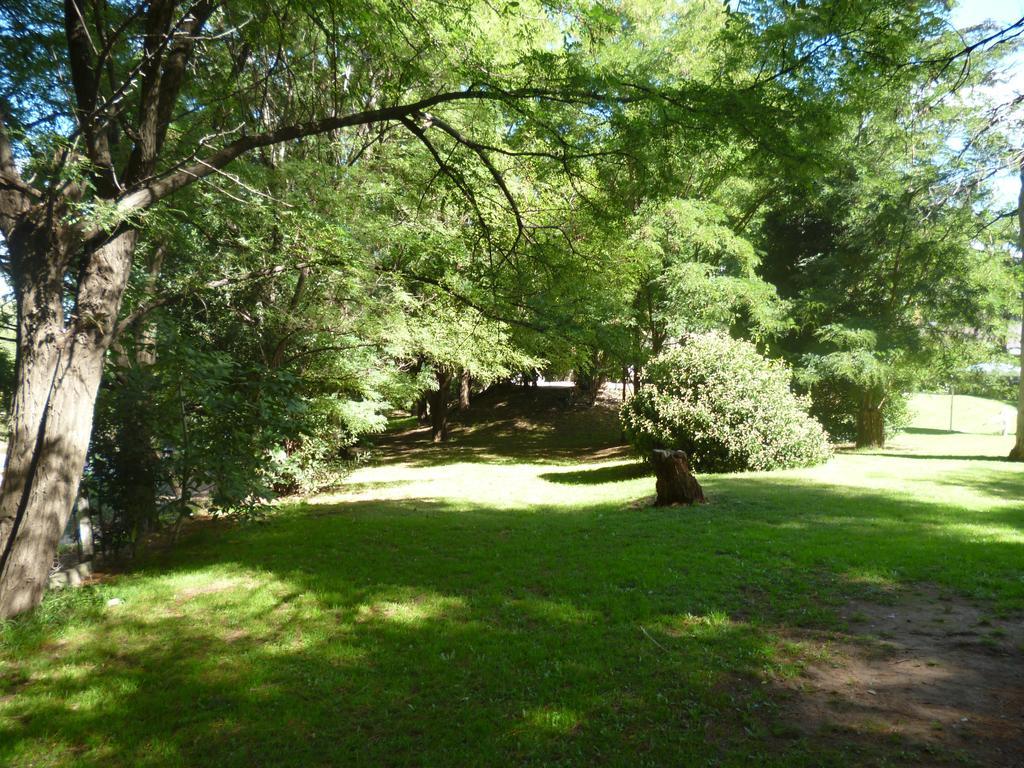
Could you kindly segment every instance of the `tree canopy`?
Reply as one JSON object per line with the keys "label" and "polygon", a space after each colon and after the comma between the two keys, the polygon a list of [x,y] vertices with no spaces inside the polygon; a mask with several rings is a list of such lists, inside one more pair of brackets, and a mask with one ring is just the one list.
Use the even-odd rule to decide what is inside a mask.
{"label": "tree canopy", "polygon": [[54,549],[76,500],[81,473],[112,513],[112,546],[133,545],[146,531],[184,518],[201,497],[226,510],[249,510],[272,493],[328,486],[393,409],[429,405],[435,439],[446,438],[448,402],[505,377],[572,374],[589,400],[608,377],[643,384],[643,366],[689,334],[718,331],[748,340],[797,367],[809,393],[858,424],[858,442],[880,441],[884,409],[911,380],[939,379],[955,346],[961,362],[991,354],[1017,292],[1002,214],[987,181],[1009,152],[1000,112],[977,93],[1013,40],[1012,30],[954,30],[944,2],[744,0],[741,4],[670,0],[542,0],[409,3],[392,0],[304,0],[284,3],[72,0],[62,4],[14,0],[0,9],[0,221],[4,271],[16,301],[8,451],[0,499],[0,618],[37,604]]}

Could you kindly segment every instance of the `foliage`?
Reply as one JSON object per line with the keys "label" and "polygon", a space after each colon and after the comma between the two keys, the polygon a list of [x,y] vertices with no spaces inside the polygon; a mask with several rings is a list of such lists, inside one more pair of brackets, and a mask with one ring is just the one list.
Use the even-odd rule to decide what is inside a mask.
{"label": "foliage", "polygon": [[809,465],[825,461],[831,453],[822,427],[806,413],[807,403],[790,390],[790,372],[783,364],[763,358],[752,344],[718,333],[688,334],[679,347],[664,353],[644,368],[644,387],[621,407],[622,423],[631,442],[643,456],[656,447],[687,450],[695,468],[705,472],[758,471]]}
{"label": "foliage", "polygon": [[[957,378],[954,385],[956,393],[997,400],[1007,403],[1012,403],[1016,404],[1019,390],[1018,376],[1014,374],[1007,374],[998,370],[968,369]],[[1011,363],[1001,363],[1006,366],[1015,367],[1019,363],[1019,359]]]}
{"label": "foliage", "polygon": [[913,369],[906,359],[906,351],[898,349],[880,352],[877,348],[877,335],[870,330],[849,328],[839,325],[829,325],[818,330],[817,337],[824,348],[822,352],[805,354],[797,377],[798,383],[809,390],[811,397],[810,413],[824,426],[833,441],[852,441],[858,438],[858,413],[862,410],[866,397],[882,414],[885,437],[891,437],[906,425],[908,417],[906,392],[914,382]]}
{"label": "foliage", "polygon": [[340,396],[323,396],[308,402],[295,423],[289,424],[288,433],[294,436],[290,445],[287,439],[277,444],[270,452],[268,472],[275,490],[293,493],[307,493],[337,486],[362,454],[354,449],[364,436],[381,431],[387,423],[382,411],[384,403],[350,400]]}
{"label": "foliage", "polygon": [[[200,349],[181,338],[164,346],[154,367],[135,367],[121,371],[114,387],[107,387],[99,399],[85,490],[99,511],[101,544],[113,554],[166,522],[176,523],[200,506],[235,515],[250,516],[273,494],[275,475],[269,457],[281,434],[287,434],[303,408],[295,390],[296,380],[286,372],[272,372],[244,365],[224,352]],[[152,462],[139,461],[139,452],[150,455]]]}
{"label": "foliage", "polygon": [[647,322],[662,325],[661,336],[676,338],[690,333],[729,328],[742,319],[746,329],[755,336],[776,333],[786,326],[786,305],[778,299],[774,288],[756,275],[760,260],[752,244],[730,228],[725,210],[714,203],[695,200],[673,199],[643,206],[634,221],[635,230],[629,240],[631,255],[642,275],[638,312],[647,312]]}
{"label": "foliage", "polygon": [[403,320],[389,335],[387,350],[394,359],[420,360],[434,371],[442,370],[451,373],[467,370],[481,386],[485,387],[516,372],[537,366],[544,362],[526,354],[514,344],[506,324],[486,317],[471,307],[460,306],[443,292],[429,291],[416,296],[406,295]]}
{"label": "foliage", "polygon": [[[819,401],[830,400],[831,427],[841,433],[849,424],[859,424],[858,442],[869,445],[881,439],[877,415],[887,402],[912,386],[947,386],[953,369],[990,356],[1003,336],[1008,313],[1016,310],[1016,289],[995,200],[986,179],[1002,162],[1006,144],[983,100],[964,97],[959,89],[982,85],[993,63],[986,53],[971,72],[909,70],[864,92],[851,93],[837,112],[836,134],[814,163],[790,168],[767,188],[764,218],[754,243],[765,252],[761,273],[792,306],[793,330],[778,341],[778,349],[812,381],[816,381]],[[941,47],[957,45],[943,32],[935,43]],[[951,366],[950,349],[962,360]],[[837,410],[844,402],[850,409],[845,415]]]}
{"label": "foliage", "polygon": [[[822,425],[832,442],[853,442],[857,436],[857,424],[856,415],[861,404],[862,392],[856,385],[838,378],[821,378],[809,386],[810,403],[809,414]],[[884,421],[885,436],[890,439],[904,429],[910,422],[909,397],[899,389],[889,389],[881,410]]]}

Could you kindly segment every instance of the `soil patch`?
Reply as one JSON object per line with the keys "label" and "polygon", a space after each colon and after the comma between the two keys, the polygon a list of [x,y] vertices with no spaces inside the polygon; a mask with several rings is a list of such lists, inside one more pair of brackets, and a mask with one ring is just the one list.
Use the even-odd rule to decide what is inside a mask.
{"label": "soil patch", "polygon": [[803,733],[820,735],[823,729],[858,737],[895,739],[935,755],[935,764],[964,760],[972,765],[1024,767],[1024,617],[1000,618],[969,602],[932,586],[920,586],[889,604],[855,600],[840,612],[849,625],[849,632],[816,639],[827,646],[827,660],[808,665],[800,677],[791,682],[795,722]]}

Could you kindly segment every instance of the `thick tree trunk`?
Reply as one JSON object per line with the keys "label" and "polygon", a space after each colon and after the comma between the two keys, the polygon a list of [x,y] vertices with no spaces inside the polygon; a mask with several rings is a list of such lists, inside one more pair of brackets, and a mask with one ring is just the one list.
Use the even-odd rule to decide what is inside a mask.
{"label": "thick tree trunk", "polygon": [[133,548],[137,545],[141,537],[157,528],[158,521],[156,485],[158,470],[154,441],[144,411],[150,404],[147,387],[119,399],[117,414],[117,450],[113,458],[115,474],[119,488],[118,500],[119,512],[129,521]]}
{"label": "thick tree trunk", "polygon": [[656,474],[656,506],[665,506],[680,503],[689,505],[706,502],[701,486],[693,475],[686,452],[679,450],[654,450],[650,459]]}
{"label": "thick tree trunk", "polygon": [[876,396],[872,393],[867,393],[862,398],[857,420],[856,448],[873,447],[884,447],[885,437],[884,417],[881,405],[881,398]]}
{"label": "thick tree trunk", "polygon": [[49,250],[29,249],[15,252],[26,244],[9,241],[14,263],[23,265],[13,272],[18,297],[18,350],[10,438],[0,497],[0,618],[8,618],[36,606],[42,598],[51,566],[75,500],[91,432],[94,405],[102,373],[104,357],[111,342],[135,244],[134,231],[120,233],[86,255],[74,312],[66,329],[63,319],[61,268],[55,281]]}
{"label": "thick tree trunk", "polygon": [[[1009,454],[1010,459],[1024,462],[1024,310],[1022,310],[1021,345],[1020,358],[1021,368],[1018,389],[1017,417],[1015,443]],[[1024,157],[1020,163],[1020,187],[1018,203],[1018,249],[1024,256]]]}
{"label": "thick tree trunk", "polygon": [[444,442],[448,439],[449,433],[448,419],[450,406],[449,402],[452,376],[449,372],[442,370],[437,371],[438,390],[429,393],[430,404],[431,438],[434,443]]}
{"label": "thick tree trunk", "polygon": [[604,382],[604,378],[595,372],[592,374],[577,374],[575,385],[575,393],[577,402],[587,407],[591,407],[595,405]]}
{"label": "thick tree trunk", "polygon": [[[1018,395],[1016,427],[1015,443],[1009,454],[1009,459],[1017,461],[1024,461],[1024,314],[1022,316],[1020,364],[1021,368],[1018,386]],[[1022,194],[1022,205],[1024,205],[1024,194]],[[1024,231],[1024,223],[1022,223],[1022,231]],[[1024,212],[1021,217],[1024,218]]]}
{"label": "thick tree trunk", "polygon": [[471,382],[471,376],[468,370],[464,370],[460,372],[459,387],[459,409],[463,411],[470,409]]}

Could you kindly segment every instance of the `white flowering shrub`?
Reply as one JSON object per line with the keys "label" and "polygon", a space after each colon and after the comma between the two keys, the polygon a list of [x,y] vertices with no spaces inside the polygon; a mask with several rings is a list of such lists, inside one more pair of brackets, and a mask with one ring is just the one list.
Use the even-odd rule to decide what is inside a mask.
{"label": "white flowering shrub", "polygon": [[653,359],[644,370],[642,389],[622,406],[620,418],[631,443],[644,457],[656,448],[685,449],[695,469],[708,472],[759,471],[812,465],[829,459],[832,450],[822,426],[808,414],[808,401],[792,392],[790,371],[783,363],[763,358],[752,344],[716,332],[685,336],[682,345]]}

